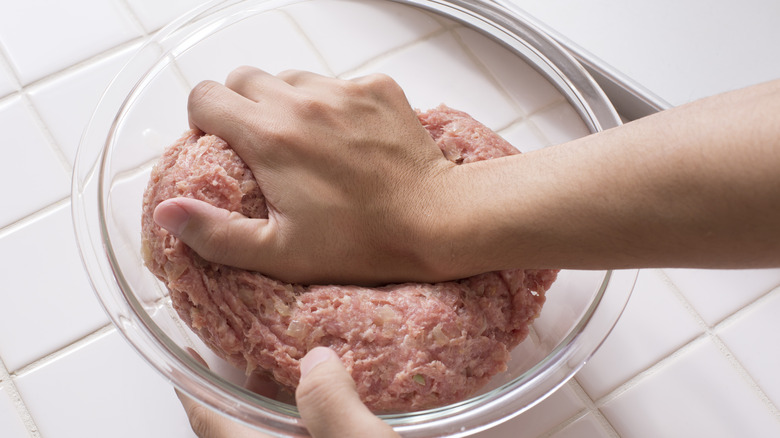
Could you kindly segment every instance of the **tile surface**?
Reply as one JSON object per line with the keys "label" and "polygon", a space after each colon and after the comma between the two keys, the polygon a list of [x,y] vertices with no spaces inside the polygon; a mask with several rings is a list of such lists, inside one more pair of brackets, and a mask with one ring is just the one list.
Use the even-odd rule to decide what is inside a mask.
{"label": "tile surface", "polygon": [[12,74],[10,70],[10,67],[6,65],[5,61],[0,56],[0,98],[4,97],[14,91],[16,88],[15,82],[12,78]]}
{"label": "tile surface", "polygon": [[530,120],[536,124],[542,131],[550,144],[556,144],[563,143],[586,135],[590,132],[587,127],[573,108],[567,103],[561,102],[531,115]]}
{"label": "tile surface", "polygon": [[[256,67],[273,74],[289,69],[299,69],[324,74],[330,73],[320,57],[313,48],[305,36],[300,33],[295,22],[286,14],[276,11],[271,11],[238,22],[198,42],[177,60],[183,74],[192,86],[203,80],[212,80],[223,83],[231,71],[240,66],[245,65]],[[247,44],[246,41],[261,41],[261,44]],[[267,44],[268,41],[274,41],[274,44]]]}
{"label": "tile surface", "polygon": [[475,435],[480,438],[501,438],[511,436],[519,438],[530,438],[540,436],[558,424],[580,411],[584,406],[572,387],[567,385],[551,395],[539,404],[515,418],[486,431]]}
{"label": "tile surface", "polygon": [[722,328],[717,334],[760,387],[767,395],[777,408],[780,404],[780,381],[776,372],[780,369],[780,351],[777,347],[780,343],[780,332],[777,321],[780,310],[780,290],[775,290],[768,299],[750,308],[747,312],[734,322]]}
{"label": "tile surface", "polygon": [[172,388],[151,369],[129,346],[116,331],[113,330],[68,352],[58,360],[20,376],[16,381],[17,388],[34,418],[42,436],[55,438],[80,436],[87,437],[105,436],[106,431],[111,431],[111,436],[119,438],[146,437],[192,437],[187,419]]}
{"label": "tile surface", "polygon": [[315,2],[307,2],[287,8],[288,12],[299,25],[302,30],[326,61],[334,74],[340,75],[361,65],[367,61],[391,50],[411,43],[441,28],[439,24],[427,14],[392,2],[371,1],[361,2],[333,0],[324,0]]}
{"label": "tile surface", "polygon": [[124,15],[115,0],[79,0],[67,2],[61,2],[41,0],[31,0],[15,2],[3,2],[0,6],[0,41],[23,85],[66,67],[140,35],[128,17]]}
{"label": "tile surface", "polygon": [[684,353],[675,361],[604,404],[600,409],[621,436],[641,438],[667,436],[705,436],[714,438],[742,436],[759,437],[780,436],[780,424],[744,379],[735,371],[733,366],[713,342],[705,341]]}
{"label": "tile surface", "polygon": [[706,270],[666,269],[666,273],[708,325],[715,325],[723,319],[769,291],[780,284],[780,269],[752,270]]}
{"label": "tile surface", "polygon": [[0,227],[7,225],[69,195],[70,187],[69,171],[63,164],[52,146],[41,131],[33,115],[18,95],[0,103],[0,128],[4,133],[3,158],[0,162],[0,187],[3,187],[3,207],[0,211]]}
{"label": "tile surface", "polygon": [[[494,130],[502,129],[520,117],[520,110],[513,105],[505,91],[489,78],[484,75],[484,67],[469,55],[465,47],[450,33],[443,33],[415,44],[393,52],[356,72],[356,76],[369,73],[380,72],[390,75],[401,85],[413,107],[423,109],[434,108],[443,103],[455,109],[467,108],[472,116]],[[408,69],[407,65],[414,65],[416,69]],[[465,88],[462,84],[469,84]]]}
{"label": "tile surface", "polygon": [[177,18],[185,14],[204,3],[204,0],[169,0],[165,1],[151,0],[125,0],[135,15],[140,20],[146,32],[153,32]]}
{"label": "tile surface", "polygon": [[11,398],[3,383],[0,383],[0,436],[13,438],[14,437],[22,437],[27,436],[27,429],[19,416],[14,402]]}
{"label": "tile surface", "polygon": [[549,438],[611,438],[611,434],[605,430],[598,420],[594,415],[588,414],[563,428],[559,431],[552,434]]}
{"label": "tile surface", "polygon": [[592,398],[599,399],[632,377],[661,360],[704,332],[704,327],[699,326],[674,293],[672,286],[665,282],[662,272],[654,270],[640,271],[640,273],[631,298],[613,332],[580,372],[576,378]]}
{"label": "tile surface", "polygon": [[94,63],[67,73],[30,90],[28,94],[33,104],[72,166],[74,162],[80,139],[105,88],[129,58],[136,46],[131,46]]}
{"label": "tile surface", "polygon": [[70,216],[70,203],[64,203],[51,211],[38,216],[29,225],[0,238],[0,259],[6,261],[0,265],[0,276],[3,280],[0,298],[4,304],[0,307],[0,356],[8,369],[13,371],[82,337],[108,323],[108,319],[97,301],[81,263]]}
{"label": "tile surface", "polygon": [[527,115],[536,112],[564,99],[560,92],[546,79],[532,67],[507,49],[494,43],[477,32],[466,28],[457,28],[456,33],[471,50],[474,56],[480,60],[503,89],[507,90],[512,99],[522,110]]}

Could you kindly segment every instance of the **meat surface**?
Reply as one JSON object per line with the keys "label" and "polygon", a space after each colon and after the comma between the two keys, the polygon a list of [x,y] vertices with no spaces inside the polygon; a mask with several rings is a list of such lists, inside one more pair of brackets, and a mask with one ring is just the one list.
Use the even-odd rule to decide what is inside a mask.
{"label": "meat surface", "polygon": [[[265,372],[282,385],[294,391],[300,377],[299,361],[311,348],[321,345],[335,349],[354,379],[363,402],[375,412],[405,412],[441,406],[466,399],[497,373],[504,371],[512,349],[526,337],[545,300],[545,293],[557,276],[557,270],[510,270],[483,274],[461,280],[434,284],[396,284],[373,288],[351,286],[286,284],[261,274],[205,261],[186,245],[153,222],[152,215],[157,203],[172,197],[193,197],[250,217],[268,217],[264,197],[250,170],[221,138],[190,131],[166,150],[153,170],[143,200],[142,233],[142,256],[147,267],[168,287],[173,306],[185,323],[218,355],[248,373]],[[504,139],[466,114],[443,106],[417,115],[447,158],[459,164],[518,153]]]}

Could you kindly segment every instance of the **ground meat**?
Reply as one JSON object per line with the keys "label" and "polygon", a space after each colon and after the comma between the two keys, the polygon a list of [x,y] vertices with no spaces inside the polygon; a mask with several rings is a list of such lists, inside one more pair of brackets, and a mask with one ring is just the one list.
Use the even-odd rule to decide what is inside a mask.
{"label": "ground meat", "polygon": [[[299,360],[312,348],[322,344],[336,351],[357,383],[358,392],[367,406],[376,412],[411,411],[441,406],[467,398],[497,373],[505,370],[511,349],[527,336],[530,323],[537,317],[557,271],[516,269],[479,275],[457,281],[434,284],[397,284],[374,288],[351,286],[285,284],[260,274],[205,261],[181,241],[153,223],[152,214],[157,204],[165,199],[182,196],[196,198],[250,217],[268,217],[264,198],[249,169],[221,138],[191,131],[166,150],[154,168],[143,199],[142,250],[145,264],[169,289],[172,303],[181,318],[217,354],[249,374],[263,370],[285,387],[294,389],[299,379]],[[464,113],[441,106],[418,116],[448,158],[458,164],[518,153],[508,142]]]}

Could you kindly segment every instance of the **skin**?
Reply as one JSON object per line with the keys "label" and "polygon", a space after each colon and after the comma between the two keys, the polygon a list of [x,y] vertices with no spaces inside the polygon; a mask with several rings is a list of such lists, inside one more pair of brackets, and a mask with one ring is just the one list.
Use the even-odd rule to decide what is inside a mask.
{"label": "skin", "polygon": [[[165,201],[155,211],[155,221],[179,237],[207,260],[258,271],[288,282],[374,284],[405,281],[434,282],[514,267],[539,268],[606,269],[662,267],[745,268],[780,266],[780,104],[780,80],[704,99],[606,131],[534,152],[460,166],[446,160],[416,118],[398,84],[379,74],[344,82],[296,70],[274,75],[244,66],[231,73],[224,85],[205,81],[191,91],[188,109],[192,126],[225,139],[251,168],[270,206],[268,220],[249,219],[184,197]],[[343,425],[344,417],[312,416],[306,421],[315,437],[345,436],[340,431],[375,416],[360,410]],[[349,406],[343,384],[323,380],[322,386],[336,395],[327,403],[312,397],[311,405]],[[298,400],[305,419],[306,399]]]}

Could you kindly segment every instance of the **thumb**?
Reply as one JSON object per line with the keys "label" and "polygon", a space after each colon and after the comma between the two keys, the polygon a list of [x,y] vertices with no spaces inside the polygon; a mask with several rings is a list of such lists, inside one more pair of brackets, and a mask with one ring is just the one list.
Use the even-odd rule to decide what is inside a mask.
{"label": "thumb", "polygon": [[181,240],[206,260],[249,270],[262,270],[263,260],[272,260],[267,249],[268,220],[249,218],[238,213],[215,207],[205,202],[185,197],[163,200],[155,209],[153,214],[154,222]]}
{"label": "thumb", "polygon": [[374,415],[359,399],[354,382],[334,351],[325,347],[315,347],[301,361],[301,379],[296,392],[297,405],[304,423],[314,438],[351,437],[361,437],[370,436],[380,438],[398,437],[391,427]]}

